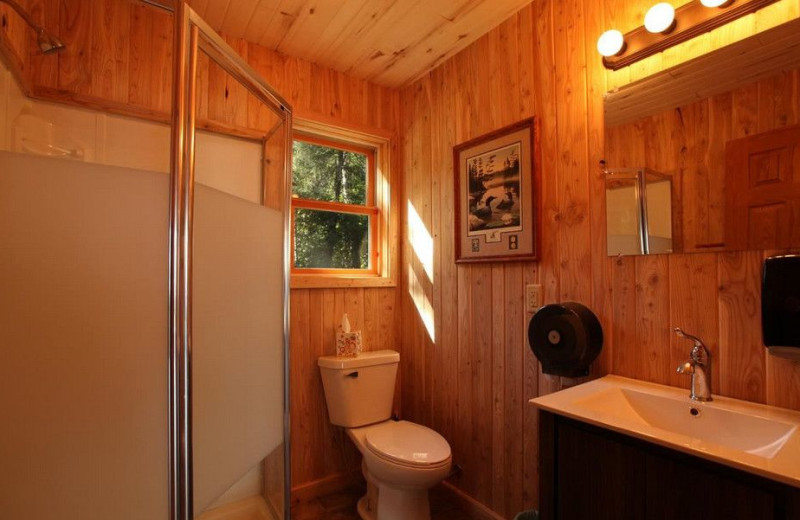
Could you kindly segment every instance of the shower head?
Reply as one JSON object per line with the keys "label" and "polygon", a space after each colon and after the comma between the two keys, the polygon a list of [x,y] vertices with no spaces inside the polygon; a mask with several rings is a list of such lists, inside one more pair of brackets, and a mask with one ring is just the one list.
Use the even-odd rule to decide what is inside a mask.
{"label": "shower head", "polygon": [[38,25],[28,13],[14,0],[0,0],[0,3],[5,3],[15,10],[25,22],[37,32],[37,43],[39,47],[44,54],[49,54],[57,52],[65,48],[65,44],[60,39],[49,33],[42,27]]}
{"label": "shower head", "polygon": [[43,54],[45,55],[57,52],[65,48],[65,44],[57,37],[49,33],[40,27],[37,34],[37,43]]}

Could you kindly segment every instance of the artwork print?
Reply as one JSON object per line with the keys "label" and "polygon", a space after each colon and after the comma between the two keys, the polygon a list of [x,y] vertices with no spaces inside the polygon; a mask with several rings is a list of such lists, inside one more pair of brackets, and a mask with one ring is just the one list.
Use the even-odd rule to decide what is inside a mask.
{"label": "artwork print", "polygon": [[468,158],[467,159],[469,201],[468,236],[485,235],[488,241],[500,241],[500,232],[517,231],[521,229],[520,178],[520,142]]}
{"label": "artwork print", "polygon": [[533,260],[537,258],[538,223],[537,210],[537,169],[538,135],[534,119],[528,119],[458,145],[454,147],[454,163],[456,203],[455,222],[456,239],[455,244],[456,262],[475,262]]}

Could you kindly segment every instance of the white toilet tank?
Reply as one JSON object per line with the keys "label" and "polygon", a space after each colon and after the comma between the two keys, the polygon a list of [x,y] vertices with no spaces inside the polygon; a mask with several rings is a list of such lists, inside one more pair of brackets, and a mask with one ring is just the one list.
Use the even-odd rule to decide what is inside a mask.
{"label": "white toilet tank", "polygon": [[318,359],[330,420],[332,424],[349,428],[353,428],[388,420],[391,415],[397,369],[399,361],[399,353],[391,350],[364,352],[355,357],[322,356]]}

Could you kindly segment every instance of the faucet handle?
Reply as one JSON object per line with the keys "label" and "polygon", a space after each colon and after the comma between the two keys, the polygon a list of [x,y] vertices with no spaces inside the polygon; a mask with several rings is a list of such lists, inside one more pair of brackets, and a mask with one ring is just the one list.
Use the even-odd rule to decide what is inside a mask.
{"label": "faucet handle", "polygon": [[711,354],[709,350],[702,341],[696,336],[686,333],[682,329],[675,327],[674,331],[679,337],[693,341],[694,345],[691,351],[690,356],[693,362],[703,366],[707,365],[709,359]]}

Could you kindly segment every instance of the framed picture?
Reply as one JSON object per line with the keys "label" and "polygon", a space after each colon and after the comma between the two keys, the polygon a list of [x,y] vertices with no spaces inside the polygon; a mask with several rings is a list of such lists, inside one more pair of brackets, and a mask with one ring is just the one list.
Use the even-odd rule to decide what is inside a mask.
{"label": "framed picture", "polygon": [[461,144],[454,146],[455,200],[455,251],[456,263],[537,260],[539,232],[538,191],[538,129],[534,119],[527,119]]}

